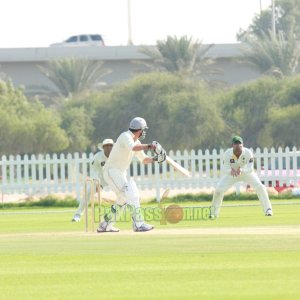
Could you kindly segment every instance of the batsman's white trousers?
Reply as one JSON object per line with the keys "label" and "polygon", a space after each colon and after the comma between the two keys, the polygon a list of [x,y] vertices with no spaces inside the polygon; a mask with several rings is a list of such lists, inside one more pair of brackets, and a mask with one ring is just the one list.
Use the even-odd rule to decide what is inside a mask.
{"label": "batsman's white trousers", "polygon": [[126,172],[123,172],[117,169],[109,168],[104,170],[103,175],[104,179],[110,188],[116,193],[117,199],[117,204],[122,205],[129,205],[132,209],[131,214],[132,212],[133,220],[138,228],[144,223],[143,218],[141,211],[140,204],[140,196],[135,181],[131,178],[128,180]]}
{"label": "batsman's white trousers", "polygon": [[247,174],[242,174],[237,177],[234,177],[230,175],[224,175],[220,180],[217,185],[213,196],[212,207],[213,211],[212,213],[217,217],[219,216],[224,194],[230,187],[236,183],[243,181],[253,187],[255,190],[262,206],[264,213],[269,209],[273,209],[265,186],[261,182],[256,173],[249,173]]}

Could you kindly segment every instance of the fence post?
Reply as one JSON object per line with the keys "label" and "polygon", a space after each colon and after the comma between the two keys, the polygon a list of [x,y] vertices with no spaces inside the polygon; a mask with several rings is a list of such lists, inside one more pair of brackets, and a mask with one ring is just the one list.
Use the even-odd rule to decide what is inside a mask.
{"label": "fence post", "polygon": [[2,171],[1,175],[1,179],[2,183],[1,186],[2,198],[2,202],[4,202],[4,195],[6,190],[7,180],[7,159],[5,155],[3,155],[1,159],[1,171]]}
{"label": "fence post", "polygon": [[56,153],[54,153],[52,158],[53,164],[53,188],[54,192],[58,192],[59,187],[57,186],[59,185],[58,182],[58,158]]}
{"label": "fence post", "polygon": [[38,171],[39,185],[39,189],[40,193],[43,193],[45,188],[44,187],[44,182],[43,165],[43,156],[44,155],[40,154],[38,156]]}
{"label": "fence post", "polygon": [[75,184],[76,198],[79,199],[80,199],[81,194],[81,190],[80,169],[80,161],[79,154],[77,151],[74,155],[73,173],[74,174]]}
{"label": "fence post", "polygon": [[34,194],[36,190],[37,186],[37,177],[36,173],[37,161],[35,155],[31,155],[31,161],[30,159],[31,165],[31,172],[32,188],[32,194]]}

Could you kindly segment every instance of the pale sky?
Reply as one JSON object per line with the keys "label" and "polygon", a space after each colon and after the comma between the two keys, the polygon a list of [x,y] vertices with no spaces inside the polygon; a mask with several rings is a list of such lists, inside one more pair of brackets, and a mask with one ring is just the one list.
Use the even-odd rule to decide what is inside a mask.
{"label": "pale sky", "polygon": [[181,37],[187,35],[206,43],[236,43],[236,34],[240,28],[247,28],[254,16],[260,12],[260,4],[264,9],[271,4],[271,0],[1,0],[0,5],[1,12],[0,19],[0,48],[29,47],[46,47],[50,44],[63,41],[72,35],[98,33],[104,37],[106,45],[126,45],[128,41],[128,23],[127,2],[131,1],[131,14],[132,40],[135,45],[155,45],[157,40],[165,39],[168,35]]}

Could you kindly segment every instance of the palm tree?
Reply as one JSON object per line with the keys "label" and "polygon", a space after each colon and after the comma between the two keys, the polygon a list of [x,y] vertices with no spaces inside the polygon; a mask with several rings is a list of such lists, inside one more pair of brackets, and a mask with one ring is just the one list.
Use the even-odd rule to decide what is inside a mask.
{"label": "palm tree", "polygon": [[100,78],[112,72],[111,71],[103,68],[103,61],[97,61],[91,60],[84,58],[77,58],[73,57],[69,58],[55,60],[48,62],[46,66],[39,66],[42,73],[54,84],[58,91],[61,96],[66,97],[73,95],[79,94],[86,91],[90,89],[94,89],[101,84]]}
{"label": "palm tree", "polygon": [[270,74],[277,77],[281,77],[291,75],[297,73],[297,69],[299,61],[299,54],[300,56],[299,46],[291,34],[286,40],[280,32],[276,37],[270,32],[267,34],[261,32],[262,37],[256,37],[252,35],[248,36],[245,41],[245,45],[242,50],[242,61],[250,64],[254,66],[264,73]]}
{"label": "palm tree", "polygon": [[[296,39],[300,40],[300,0],[275,0],[275,22],[276,33],[277,35],[280,31],[286,39],[292,33]],[[269,35],[268,34],[271,29],[272,31],[272,4],[269,7],[263,10],[253,18],[252,22],[245,31],[241,28],[237,34],[237,40],[242,42],[249,35],[253,35],[262,38],[262,33]]]}
{"label": "palm tree", "polygon": [[147,46],[141,47],[140,52],[148,56],[152,59],[152,63],[143,63],[153,70],[157,70],[182,73],[195,76],[204,73],[208,73],[209,69],[208,67],[213,61],[205,56],[206,54],[213,45],[202,46],[202,43],[196,40],[195,42],[186,36],[180,38],[168,36],[166,40],[158,40],[155,48]]}

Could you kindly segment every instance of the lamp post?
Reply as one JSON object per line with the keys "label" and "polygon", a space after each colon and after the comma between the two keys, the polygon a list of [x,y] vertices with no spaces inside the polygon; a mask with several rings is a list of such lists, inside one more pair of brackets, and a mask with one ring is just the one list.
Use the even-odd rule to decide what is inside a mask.
{"label": "lamp post", "polygon": [[277,38],[276,37],[276,32],[275,17],[275,0],[272,0],[272,31],[273,37]]}
{"label": "lamp post", "polygon": [[260,16],[262,12],[262,0],[260,0]]}
{"label": "lamp post", "polygon": [[128,21],[128,45],[133,45],[132,38],[131,22],[131,0],[127,0],[127,5]]}

